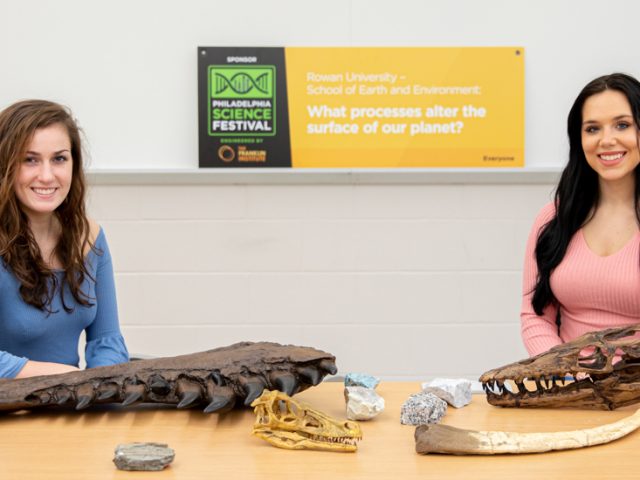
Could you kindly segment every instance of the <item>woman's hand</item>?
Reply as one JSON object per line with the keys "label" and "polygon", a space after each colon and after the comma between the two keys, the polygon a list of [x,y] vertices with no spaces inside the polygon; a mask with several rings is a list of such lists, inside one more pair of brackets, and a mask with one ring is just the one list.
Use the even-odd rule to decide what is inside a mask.
{"label": "woman's hand", "polygon": [[29,360],[24,366],[20,372],[16,375],[15,379],[25,378],[43,375],[50,375],[70,372],[79,370],[78,368],[70,365],[50,362],[45,362],[33,361]]}

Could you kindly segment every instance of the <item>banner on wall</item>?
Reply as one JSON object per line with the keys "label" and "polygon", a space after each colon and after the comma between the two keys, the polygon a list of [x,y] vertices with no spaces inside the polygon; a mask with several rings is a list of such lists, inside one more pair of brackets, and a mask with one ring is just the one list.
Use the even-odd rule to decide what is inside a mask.
{"label": "banner on wall", "polygon": [[519,47],[485,47],[381,48],[365,47],[332,48],[198,47],[199,167],[388,168],[423,167],[524,167],[524,50]]}

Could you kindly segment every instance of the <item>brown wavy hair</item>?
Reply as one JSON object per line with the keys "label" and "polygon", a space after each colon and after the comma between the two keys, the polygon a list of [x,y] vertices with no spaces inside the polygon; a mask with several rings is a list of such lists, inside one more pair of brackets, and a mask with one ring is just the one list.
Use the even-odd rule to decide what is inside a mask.
{"label": "brown wavy hair", "polygon": [[[85,211],[85,199],[86,183],[83,170],[83,161],[80,131],[69,109],[52,102],[41,100],[25,100],[13,104],[0,113],[0,255],[6,267],[10,268],[20,283],[20,294],[25,303],[52,314],[51,303],[58,291],[65,311],[70,312],[74,309],[66,305],[64,298],[65,283],[76,302],[90,307],[92,298],[80,289],[86,278],[93,279],[85,264],[84,253],[91,249],[97,252],[89,237],[90,231]],[[72,179],[69,193],[63,202],[54,212],[61,225],[61,236],[53,252],[62,264],[64,272],[61,282],[44,261],[39,247],[29,227],[29,222],[15,194],[15,181],[29,145],[36,130],[50,126],[58,123],[65,127],[70,138],[72,162]]]}

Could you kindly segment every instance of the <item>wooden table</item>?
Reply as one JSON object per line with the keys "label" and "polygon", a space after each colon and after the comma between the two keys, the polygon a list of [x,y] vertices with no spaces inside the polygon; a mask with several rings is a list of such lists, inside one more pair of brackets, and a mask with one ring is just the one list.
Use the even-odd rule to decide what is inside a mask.
{"label": "wooden table", "polygon": [[[250,434],[254,416],[251,410],[235,411],[225,415],[207,415],[197,410],[178,411],[172,408],[109,408],[80,412],[37,412],[0,415],[0,480],[54,479],[212,479],[229,480],[252,479],[544,479],[640,479],[640,431],[610,444],[576,450],[527,455],[475,456],[416,455],[414,448],[414,427],[401,425],[399,421],[400,406],[410,394],[419,391],[419,383],[383,383],[376,389],[386,400],[386,411],[371,422],[361,422],[363,438],[356,453],[335,453],[278,449]],[[613,412],[566,410],[503,409],[488,405],[483,395],[474,395],[473,403],[461,409],[449,408],[443,423],[464,428],[528,432],[582,429],[612,422],[630,414],[634,409],[624,409]],[[119,472],[112,462],[114,448],[118,443],[149,441],[167,443],[177,452],[172,465],[162,472]],[[296,396],[336,418],[344,418],[343,385],[338,383],[325,383]]]}

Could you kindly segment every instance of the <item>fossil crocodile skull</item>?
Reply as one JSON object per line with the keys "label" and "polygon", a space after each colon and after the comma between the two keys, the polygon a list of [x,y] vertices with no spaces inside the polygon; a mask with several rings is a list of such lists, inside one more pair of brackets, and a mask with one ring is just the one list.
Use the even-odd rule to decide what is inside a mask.
{"label": "fossil crocodile skull", "polygon": [[255,409],[256,419],[253,429],[253,434],[280,448],[289,449],[308,449],[341,452],[354,452],[357,448],[356,441],[362,438],[360,426],[356,422],[335,420],[327,415],[314,409],[308,405],[294,400],[282,392],[265,390],[262,395],[251,404]]}
{"label": "fossil crocodile skull", "polygon": [[480,378],[490,404],[505,407],[566,407],[610,410],[640,402],[640,323],[634,326],[615,328],[588,333],[570,342],[556,346],[545,353],[486,372]]}

